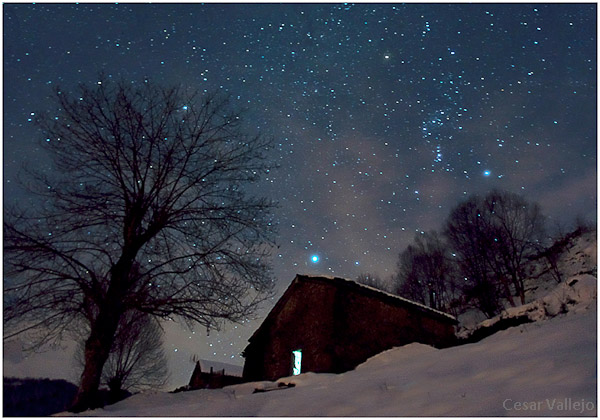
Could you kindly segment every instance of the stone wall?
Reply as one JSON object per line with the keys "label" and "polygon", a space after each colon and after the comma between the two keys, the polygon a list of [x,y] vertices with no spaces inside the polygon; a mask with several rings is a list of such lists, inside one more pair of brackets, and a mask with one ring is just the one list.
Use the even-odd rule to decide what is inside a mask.
{"label": "stone wall", "polygon": [[251,340],[244,353],[246,360],[244,371],[244,380],[272,380],[291,375],[292,361],[292,351],[302,349],[302,372],[330,372],[339,373],[352,369],[369,358],[387,349],[416,341],[440,347],[452,344],[455,337],[453,324],[450,320],[417,306],[408,304],[401,300],[341,279],[310,278],[298,276]]}

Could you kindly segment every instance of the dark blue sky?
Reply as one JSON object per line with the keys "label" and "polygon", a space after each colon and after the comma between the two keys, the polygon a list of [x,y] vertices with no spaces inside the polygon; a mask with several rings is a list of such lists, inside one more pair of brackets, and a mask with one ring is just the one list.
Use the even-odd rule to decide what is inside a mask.
{"label": "dark blue sky", "polygon": [[[248,108],[247,123],[275,140],[273,159],[278,166],[259,187],[263,194],[279,199],[280,247],[274,255],[274,269],[282,290],[297,273],[320,273],[353,278],[365,271],[388,277],[395,271],[396,258],[418,232],[439,229],[452,207],[472,193],[483,193],[495,187],[519,193],[541,204],[551,226],[558,222],[569,224],[578,215],[596,219],[596,4],[267,4],[253,5],[231,4],[40,4],[4,4],[4,203],[24,198],[14,181],[20,165],[51,168],[40,148],[43,139],[30,120],[52,106],[47,99],[56,85],[69,92],[79,83],[95,83],[101,71],[113,78],[142,82],[145,78],[162,83],[223,90],[233,95],[239,105]],[[256,323],[221,334],[173,340],[168,344],[184,366],[189,354],[242,363],[239,354]]]}

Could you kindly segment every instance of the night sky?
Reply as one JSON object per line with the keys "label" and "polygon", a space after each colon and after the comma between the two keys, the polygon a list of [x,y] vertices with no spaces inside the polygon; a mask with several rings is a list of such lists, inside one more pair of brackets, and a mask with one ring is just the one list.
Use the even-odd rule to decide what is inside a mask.
{"label": "night sky", "polygon": [[[96,83],[101,72],[115,80],[151,81],[228,92],[239,106],[247,108],[246,121],[250,128],[274,139],[273,161],[277,166],[259,187],[260,193],[279,200],[279,247],[272,256],[279,296],[297,273],[317,273],[353,278],[366,271],[387,278],[395,272],[397,257],[418,232],[440,229],[451,208],[470,195],[501,187],[539,203],[551,226],[571,223],[577,215],[596,221],[596,24],[597,4],[269,4],[253,5],[231,4],[4,4],[4,204],[28,199],[14,181],[21,165],[52,169],[43,152],[43,139],[31,120],[52,106],[48,98],[56,85],[69,92],[79,83]],[[184,385],[192,372],[191,355],[243,365],[240,353],[261,319],[206,335],[206,330],[190,332],[168,324],[165,347],[170,357],[173,385]],[[62,366],[69,352],[51,352],[22,360],[14,344],[5,352],[5,368],[9,374],[40,372],[45,376],[78,378]]]}

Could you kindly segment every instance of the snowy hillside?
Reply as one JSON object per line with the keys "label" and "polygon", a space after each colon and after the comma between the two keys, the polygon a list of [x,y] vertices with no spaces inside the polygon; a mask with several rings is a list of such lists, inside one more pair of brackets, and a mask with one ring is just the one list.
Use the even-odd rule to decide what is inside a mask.
{"label": "snowy hillside", "polygon": [[[151,392],[135,395],[117,404],[81,414],[87,416],[431,416],[597,416],[597,324],[596,233],[590,232],[572,240],[557,262],[564,279],[559,284],[542,264],[534,268],[528,281],[528,304],[509,308],[496,317],[473,325],[464,325],[459,335],[468,339],[476,330],[497,329],[499,325],[520,325],[500,331],[477,342],[440,350],[416,343],[386,351],[368,360],[354,370],[339,375],[307,373],[270,382],[254,382],[213,390],[201,390],[177,393]],[[295,384],[288,388],[277,388],[277,383]],[[271,391],[255,393],[257,389]]]}
{"label": "snowy hillside", "polygon": [[[578,235],[575,232],[571,238],[568,234],[565,240],[565,249],[558,255],[556,265],[556,270],[560,273],[562,281],[583,274],[590,274],[597,277],[597,233],[595,229],[590,231],[586,231]],[[557,282],[556,278],[552,275],[552,271],[545,258],[532,262],[529,268],[529,279],[526,280],[526,293],[527,301],[530,302],[544,296],[556,286]]]}
{"label": "snowy hillside", "polygon": [[[580,278],[582,274],[597,277],[597,233],[595,229],[585,229],[581,232],[574,232],[565,236],[563,246],[557,253],[554,271],[546,258],[539,258],[532,261],[526,266],[527,278],[524,280],[526,303],[531,311],[531,305],[546,306],[550,311],[549,302],[564,304],[568,299],[568,294],[572,292],[566,281],[573,278]],[[459,315],[459,336],[466,336],[479,325],[485,325],[495,321],[488,320],[479,310],[471,309]],[[515,317],[519,313],[523,311],[522,307],[512,308],[505,302],[506,311],[495,318]],[[531,320],[539,320],[546,316],[534,315]],[[560,283],[558,282],[556,273],[560,273]],[[518,297],[514,298],[518,301]]]}
{"label": "snowy hillside", "polygon": [[570,278],[556,286],[544,296],[524,305],[513,307],[509,307],[493,318],[487,319],[471,327],[463,326],[457,335],[463,339],[474,339],[478,341],[478,337],[485,337],[497,331],[504,329],[509,326],[514,326],[549,319],[562,314],[570,314],[596,310],[597,302],[597,278],[587,274],[581,274]]}
{"label": "snowy hillside", "polygon": [[254,389],[274,386],[272,382],[256,382],[237,385],[218,390],[199,390],[174,394],[159,392],[139,394],[112,406],[82,413],[86,416],[446,416],[557,415],[561,416],[596,415],[596,331],[597,320],[595,307],[502,331],[479,342],[441,350],[420,344],[412,344],[384,352],[372,358],[352,371],[340,375],[307,373],[283,379],[279,382],[294,383],[296,387],[255,394]]}

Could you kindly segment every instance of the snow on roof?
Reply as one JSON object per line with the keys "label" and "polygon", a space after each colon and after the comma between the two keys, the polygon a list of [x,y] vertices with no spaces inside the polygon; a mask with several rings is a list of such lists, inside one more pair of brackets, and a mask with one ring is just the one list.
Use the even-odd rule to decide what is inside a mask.
{"label": "snow on roof", "polygon": [[341,282],[345,282],[374,292],[382,294],[394,299],[410,305],[416,306],[424,310],[429,311],[448,318],[455,322],[458,320],[453,316],[444,312],[437,310],[422,304],[405,298],[376,288],[371,286],[360,283],[356,281],[343,278],[339,277],[335,277],[324,275],[303,275],[297,274],[296,279],[304,278],[313,279],[323,279]]}
{"label": "snow on roof", "polygon": [[306,280],[328,280],[332,282],[345,283],[352,286],[365,289],[373,293],[379,294],[400,302],[416,307],[420,310],[432,313],[447,319],[456,324],[458,323],[457,319],[453,316],[444,312],[432,308],[427,306],[393,294],[386,292],[376,288],[359,283],[355,281],[342,278],[325,275],[307,275],[297,274],[288,288],[275,304],[275,305],[267,315],[263,322],[252,335],[248,340],[248,341],[252,342],[253,340],[265,326],[268,320],[277,314],[282,307],[284,301],[286,296],[290,291],[295,282]]}

